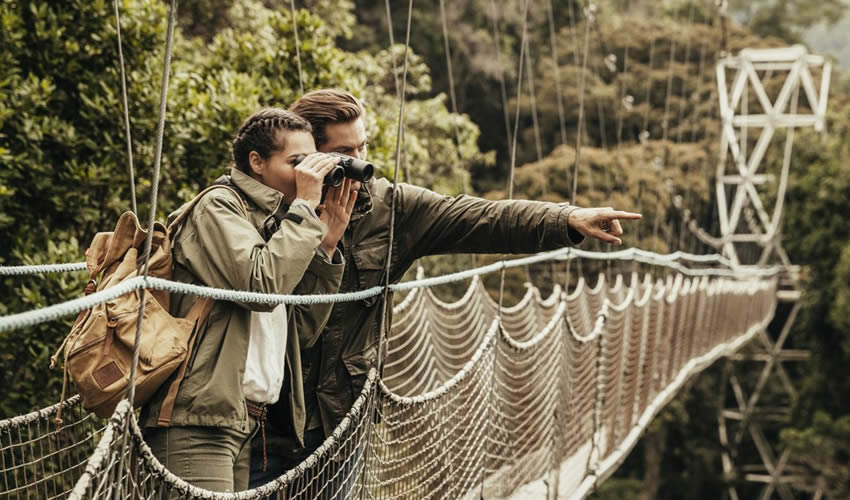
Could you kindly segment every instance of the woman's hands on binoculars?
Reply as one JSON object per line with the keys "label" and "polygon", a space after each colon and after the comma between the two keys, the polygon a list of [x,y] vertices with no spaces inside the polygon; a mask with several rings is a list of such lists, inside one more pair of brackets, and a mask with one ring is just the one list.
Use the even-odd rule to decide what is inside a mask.
{"label": "woman's hands on binoculars", "polygon": [[294,166],[296,190],[296,197],[306,200],[314,209],[321,204],[324,178],[339,162],[340,158],[323,153],[316,152],[309,155],[302,161]]}

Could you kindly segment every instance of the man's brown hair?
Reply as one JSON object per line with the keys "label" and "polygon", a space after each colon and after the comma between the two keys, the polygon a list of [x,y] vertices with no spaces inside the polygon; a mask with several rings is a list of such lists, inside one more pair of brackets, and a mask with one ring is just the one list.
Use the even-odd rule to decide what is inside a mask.
{"label": "man's brown hair", "polygon": [[364,110],[359,100],[350,93],[340,89],[323,89],[309,92],[297,100],[290,106],[290,110],[305,119],[311,124],[316,147],[319,148],[327,142],[326,125],[336,123],[347,123],[355,120],[363,116]]}

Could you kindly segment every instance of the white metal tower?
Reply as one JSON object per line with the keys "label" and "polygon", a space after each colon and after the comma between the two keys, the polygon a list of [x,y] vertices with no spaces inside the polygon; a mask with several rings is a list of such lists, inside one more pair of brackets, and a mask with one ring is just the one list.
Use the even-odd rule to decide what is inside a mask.
{"label": "white metal tower", "polygon": [[[784,48],[742,50],[737,56],[724,58],[717,65],[718,92],[722,123],[721,155],[717,170],[716,191],[721,234],[718,244],[724,255],[737,264],[746,265],[780,264],[785,269],[777,296],[779,302],[775,324],[759,334],[757,340],[729,360],[725,373],[723,402],[733,401],[734,406],[722,410],[718,418],[724,472],[728,481],[728,494],[734,500],[739,500],[739,488],[760,489],[759,499],[770,499],[776,494],[784,500],[794,500],[795,469],[788,450],[775,450],[776,432],[788,418],[797,394],[784,362],[808,359],[808,352],[784,347],[800,307],[800,291],[797,284],[799,269],[792,265],[781,244],[780,229],[796,128],[812,127],[818,131],[824,131],[831,63],[820,56],[809,54],[803,45]],[[761,464],[740,463],[753,454],[760,456]],[[770,146],[784,138],[781,151]]]}

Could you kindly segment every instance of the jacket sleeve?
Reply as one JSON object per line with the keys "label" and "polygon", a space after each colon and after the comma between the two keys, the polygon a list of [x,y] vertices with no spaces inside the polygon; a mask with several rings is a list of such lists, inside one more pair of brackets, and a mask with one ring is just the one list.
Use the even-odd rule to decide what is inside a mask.
{"label": "jacket sleeve", "polygon": [[[303,277],[296,287],[295,292],[300,295],[325,294],[337,293],[343,277],[344,265],[342,261],[335,263],[321,256],[317,252],[314,256]],[[302,349],[307,349],[313,346],[319,338],[320,334],[327,322],[334,304],[330,303],[322,303],[318,304],[304,304],[291,306],[294,319],[298,327],[299,342]]]}
{"label": "jacket sleeve", "polygon": [[[178,235],[178,242],[175,246],[175,256],[184,263],[195,276],[208,286],[244,291],[277,294],[290,294],[301,280],[326,232],[325,225],[300,204],[293,204],[289,211],[301,217],[286,218],[282,221],[278,230],[268,241],[264,241],[243,210],[238,200],[225,193],[212,193],[201,200],[190,215],[189,219]],[[259,311],[271,311],[275,304],[242,303],[244,307]]]}
{"label": "jacket sleeve", "polygon": [[567,221],[570,213],[579,207],[557,203],[521,200],[492,201],[465,195],[453,197],[443,196],[426,189],[402,183],[398,190],[396,233],[400,243],[417,258],[428,255],[450,253],[530,253],[580,244],[584,238],[578,231],[569,227]]}

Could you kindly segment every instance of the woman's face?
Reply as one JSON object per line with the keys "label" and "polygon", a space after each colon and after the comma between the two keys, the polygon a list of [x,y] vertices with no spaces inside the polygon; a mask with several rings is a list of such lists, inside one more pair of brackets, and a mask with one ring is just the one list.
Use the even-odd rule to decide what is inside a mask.
{"label": "woman's face", "polygon": [[253,176],[265,185],[282,193],[286,203],[290,203],[296,198],[296,190],[294,164],[295,158],[300,155],[307,155],[316,152],[314,140],[311,133],[304,131],[281,131],[278,138],[279,142],[284,144],[284,148],[274,152],[267,159],[263,159],[253,151],[250,156],[251,169]]}

